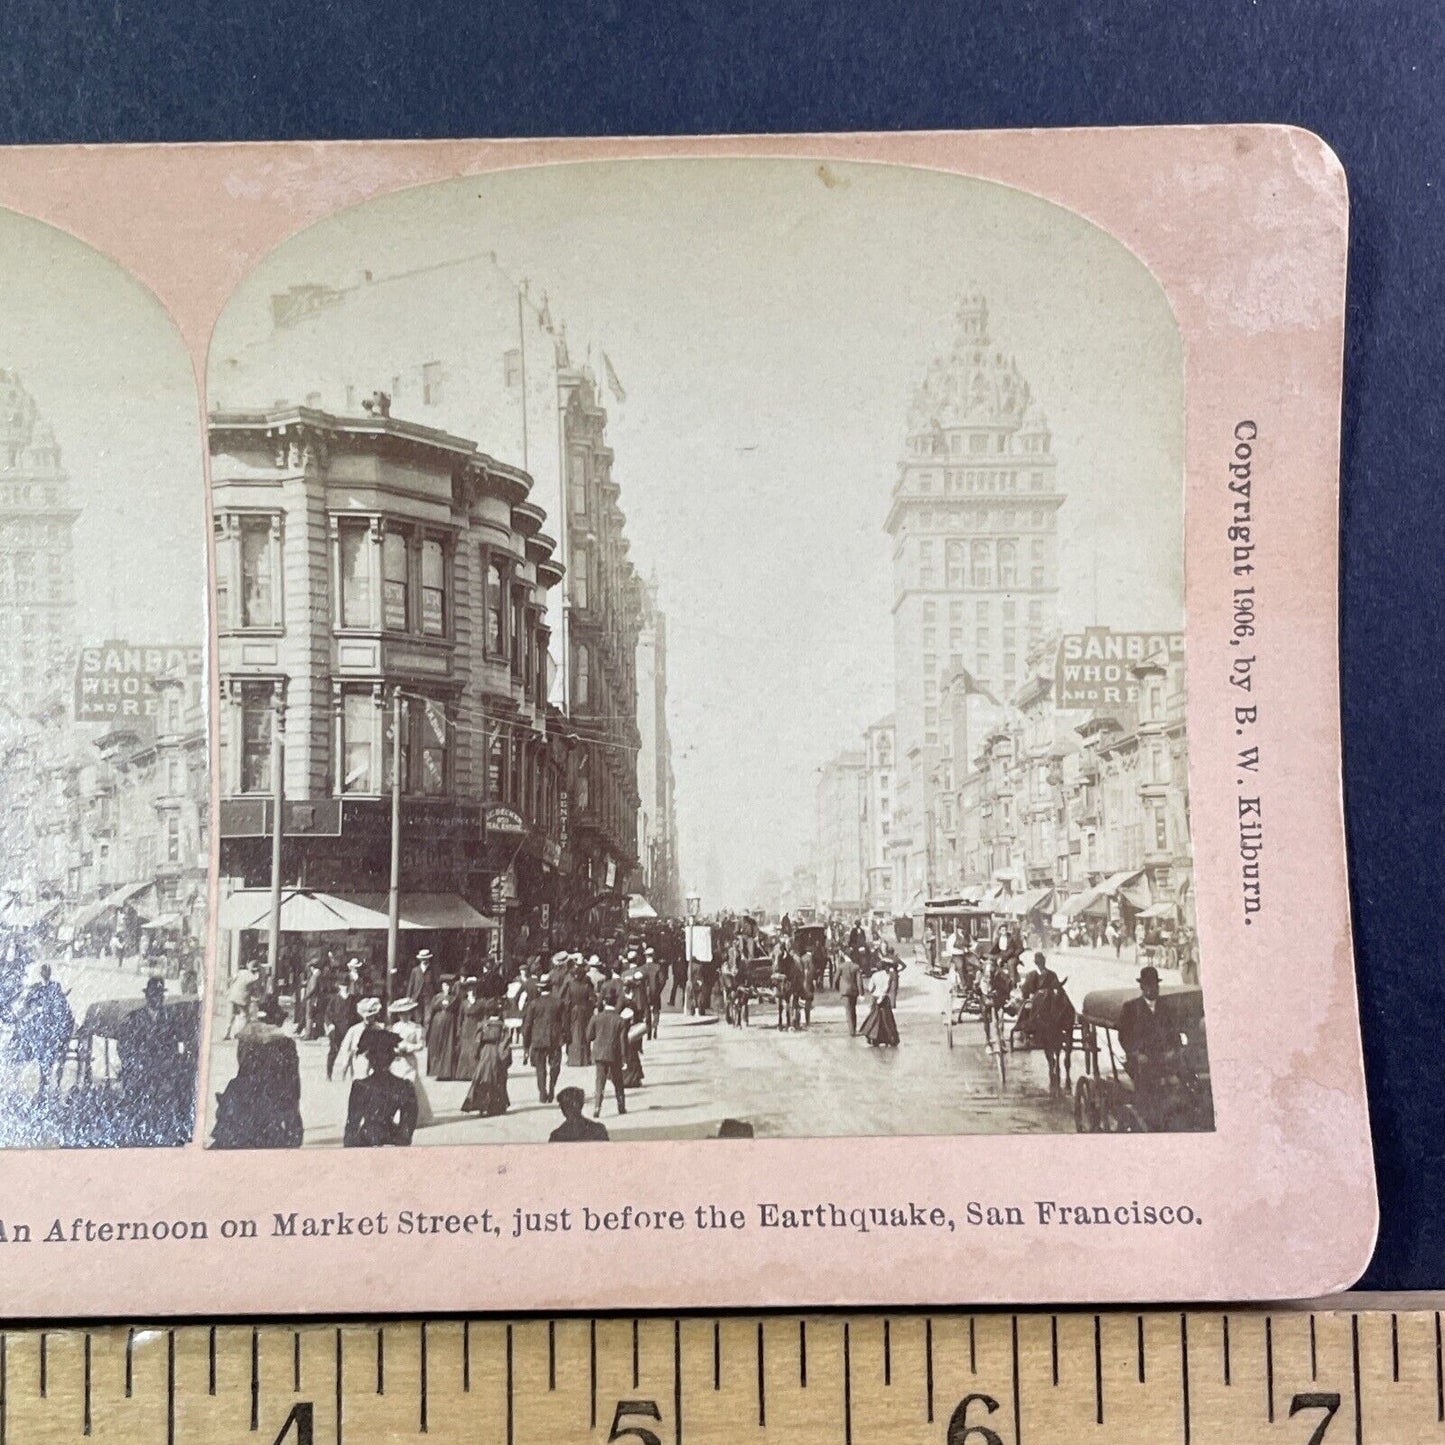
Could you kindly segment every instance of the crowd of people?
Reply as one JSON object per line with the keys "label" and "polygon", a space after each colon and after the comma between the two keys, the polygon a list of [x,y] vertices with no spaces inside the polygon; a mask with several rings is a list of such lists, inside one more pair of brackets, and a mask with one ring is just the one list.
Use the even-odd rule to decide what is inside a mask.
{"label": "crowd of people", "polygon": [[298,1147],[304,1140],[298,1043],[324,1043],[326,1079],[350,1085],[342,1141],[348,1147],[408,1144],[437,1118],[428,1091],[429,1083],[467,1083],[460,1111],[489,1119],[509,1112],[512,1065],[518,1053],[535,1075],[538,1099],[564,1110],[556,1141],[605,1137],[605,1126],[580,1127],[575,1089],[557,1089],[563,1065],[594,1070],[593,1120],[599,1119],[609,1094],[619,1116],[627,1113],[627,1094],[644,1084],[643,1048],[656,1035],[667,985],[702,996],[697,968],[677,967],[682,947],[672,947],[673,930],[662,928],[651,942],[638,935],[596,943],[589,952],[563,951],[510,964],[494,957],[463,977],[443,976],[430,948],[418,950],[395,997],[386,1003],[364,961],[354,957],[339,966],[321,957],[311,961],[292,1004],[290,1029],[279,998],[265,990],[258,970],[238,968],[226,992],[227,1024],[223,1038],[236,1040],[236,1075],[218,1097],[213,1148]]}

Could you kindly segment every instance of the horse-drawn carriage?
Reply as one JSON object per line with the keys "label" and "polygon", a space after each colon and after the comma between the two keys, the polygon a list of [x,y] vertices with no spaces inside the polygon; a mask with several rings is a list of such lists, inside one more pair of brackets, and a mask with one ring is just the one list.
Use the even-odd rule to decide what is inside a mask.
{"label": "horse-drawn carriage", "polygon": [[1178,985],[1162,988],[1157,1004],[1180,1043],[1174,1055],[1140,1066],[1127,1061],[1117,1039],[1125,1005],[1140,996],[1136,989],[1110,989],[1088,993],[1079,1012],[1079,1030],[1084,1061],[1074,1092],[1075,1121],[1078,1132],[1168,1132],[1212,1130],[1213,1111],[1201,989]]}

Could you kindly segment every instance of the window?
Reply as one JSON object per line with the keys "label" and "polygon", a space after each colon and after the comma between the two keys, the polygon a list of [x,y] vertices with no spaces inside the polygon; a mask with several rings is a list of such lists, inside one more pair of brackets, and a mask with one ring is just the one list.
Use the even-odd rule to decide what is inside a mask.
{"label": "window", "polygon": [[1037,566],[1031,569],[1030,583],[1031,587],[1040,588],[1044,586],[1044,568]]}
{"label": "window", "polygon": [[338,541],[340,561],[340,625],[344,628],[362,628],[375,626],[374,586],[375,550],[370,519],[342,521],[338,525]]}
{"label": "window", "polygon": [[504,761],[503,754],[507,738],[499,726],[488,739],[486,754],[487,796],[489,801],[501,800],[504,775]]}
{"label": "window", "polygon": [[424,363],[422,370],[423,404],[427,406],[435,406],[440,404],[443,398],[443,386],[444,376],[442,363],[438,361]]}
{"label": "window", "polygon": [[947,550],[947,583],[950,588],[962,590],[966,585],[967,545],[960,541],[950,541]]}
{"label": "window", "polygon": [[416,776],[408,778],[409,791],[429,796],[440,795],[446,791],[448,739],[449,729],[443,704],[430,700],[410,703],[409,712],[414,713],[415,731],[414,744],[409,753],[417,762]]}
{"label": "window", "polygon": [[1016,658],[1014,654],[1006,653],[1003,658],[1003,677],[1005,682],[1011,682],[1014,678],[1016,674]]}
{"label": "window", "polygon": [[993,578],[989,543],[975,540],[972,544],[972,585],[976,588],[992,587]]}
{"label": "window", "polygon": [[1016,612],[1016,603],[1010,599],[1001,603],[1003,621],[1006,623],[1011,623],[1015,620]]}
{"label": "window", "polygon": [[1037,601],[1030,601],[1028,609],[1028,619],[1031,626],[1041,626],[1043,619],[1043,606],[1041,602]]}
{"label": "window", "polygon": [[274,693],[271,683],[246,683],[241,685],[240,720],[239,792],[243,794],[263,794],[272,792],[271,760]]}
{"label": "window", "polygon": [[1167,816],[1163,804],[1159,803],[1154,806],[1154,820],[1155,848],[1160,851],[1167,851],[1169,845]]}
{"label": "window", "polygon": [[503,357],[504,373],[504,384],[508,389],[519,388],[522,383],[522,369],[521,352],[518,347],[505,352]]}
{"label": "window", "polygon": [[570,508],[573,516],[584,516],[587,511],[587,497],[586,464],[582,453],[575,452],[571,454],[569,470],[569,488]]}
{"label": "window", "polygon": [[505,638],[505,621],[504,598],[506,594],[507,571],[504,563],[495,557],[486,561],[485,572],[486,581],[485,651],[490,655],[499,657],[504,654]]}
{"label": "window", "polygon": [[185,778],[184,759],[172,756],[167,761],[167,793],[172,796],[180,796],[185,790]]}
{"label": "window", "polygon": [[577,646],[575,656],[575,705],[582,707],[590,706],[590,650],[585,644]]}
{"label": "window", "polygon": [[511,602],[511,631],[510,635],[511,651],[511,666],[514,676],[520,679],[524,676],[524,667],[526,652],[525,593],[522,587],[514,585],[512,589]]}
{"label": "window", "polygon": [[273,517],[243,517],[240,524],[242,604],[241,627],[275,627],[279,621],[276,605],[276,553]]}
{"label": "window", "polygon": [[443,542],[434,538],[425,538],[421,547],[421,630],[424,635],[443,637],[446,633],[446,559]]}
{"label": "window", "polygon": [[395,631],[406,631],[408,627],[409,609],[409,578],[408,537],[407,533],[389,525],[383,535],[382,558],[383,582],[383,609],[382,624],[385,629]]}
{"label": "window", "polygon": [[976,604],[975,613],[976,620],[980,625],[987,624],[990,618],[990,603],[986,601],[981,601]]}
{"label": "window", "polygon": [[988,436],[984,433],[976,432],[969,436],[969,450],[971,454],[980,454],[987,451]]}
{"label": "window", "polygon": [[1035,472],[1031,474],[1030,483],[1030,489],[1034,491],[1040,491],[1044,490],[1044,478],[1042,472]]}
{"label": "window", "polygon": [[1011,541],[1001,541],[998,545],[998,582],[1001,587],[1011,587],[1017,583],[1017,546]]}
{"label": "window", "polygon": [[378,759],[381,710],[372,691],[347,690],[342,699],[341,775],[338,790],[343,794],[376,794],[381,792],[381,769],[378,765]]}
{"label": "window", "polygon": [[574,606],[585,610],[589,605],[589,580],[590,550],[586,544],[579,544],[573,548],[570,572],[570,583],[571,599]]}
{"label": "window", "polygon": [[177,863],[181,862],[182,842],[182,832],[180,815],[172,811],[166,818],[166,861],[172,863]]}
{"label": "window", "polygon": [[215,566],[213,588],[215,615],[219,628],[224,629],[231,626],[234,588],[233,577],[233,551],[223,518],[217,518],[215,529]]}

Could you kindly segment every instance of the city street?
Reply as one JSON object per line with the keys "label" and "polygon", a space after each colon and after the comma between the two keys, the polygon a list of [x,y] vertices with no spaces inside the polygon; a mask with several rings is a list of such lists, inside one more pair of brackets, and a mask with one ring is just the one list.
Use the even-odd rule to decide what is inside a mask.
{"label": "city street", "polygon": [[[1072,1103],[1049,1100],[1043,1055],[1021,1052],[1010,1056],[1007,1085],[1000,1088],[976,1019],[956,1027],[950,1051],[942,1019],[947,987],[913,963],[902,976],[896,1015],[901,1039],[898,1049],[876,1049],[848,1036],[843,1006],[836,994],[819,990],[809,1029],[778,1033],[774,1009],[755,1005],[748,1029],[667,1010],[657,1040],[645,1045],[645,1084],[628,1092],[628,1115],[619,1118],[610,1093],[602,1117],[614,1139],[713,1138],[724,1118],[746,1121],[759,1137],[1048,1132],[1073,1130]],[[416,1145],[451,1145],[496,1142],[542,1142],[561,1121],[560,1110],[537,1100],[535,1076],[517,1051],[509,1079],[511,1107],[505,1116],[484,1119],[460,1112],[468,1084],[425,1081],[437,1122],[415,1133]],[[325,1080],[326,1043],[300,1041],[305,1145],[340,1146],[350,1083]],[[1062,952],[1050,956],[1076,1005],[1092,989],[1132,985],[1136,971],[1129,948],[1117,963],[1110,950]],[[235,1073],[235,1043],[220,1041],[221,1026],[212,1049],[209,1094],[213,1099]],[[564,1067],[558,1085],[583,1087],[592,1108],[593,1070]]]}

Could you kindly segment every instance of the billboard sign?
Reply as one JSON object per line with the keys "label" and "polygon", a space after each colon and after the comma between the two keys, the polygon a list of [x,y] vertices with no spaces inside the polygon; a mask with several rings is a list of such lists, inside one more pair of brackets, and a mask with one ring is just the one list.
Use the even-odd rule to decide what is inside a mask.
{"label": "billboard sign", "polygon": [[75,721],[80,722],[108,722],[126,719],[153,718],[159,715],[161,694],[153,684],[162,678],[199,677],[202,671],[202,648],[141,645],[116,640],[81,648],[75,682]]}
{"label": "billboard sign", "polygon": [[1183,660],[1184,638],[1183,632],[1122,632],[1103,627],[1092,627],[1079,634],[1067,634],[1061,639],[1056,663],[1055,686],[1056,706],[1062,709],[1095,709],[1132,703],[1138,696],[1138,681],[1131,670],[1146,659],[1164,654],[1172,661]]}

